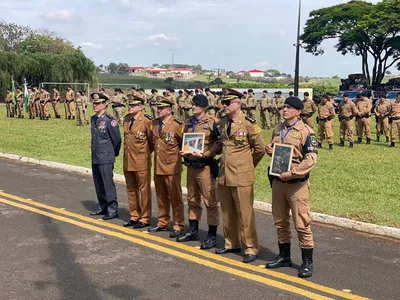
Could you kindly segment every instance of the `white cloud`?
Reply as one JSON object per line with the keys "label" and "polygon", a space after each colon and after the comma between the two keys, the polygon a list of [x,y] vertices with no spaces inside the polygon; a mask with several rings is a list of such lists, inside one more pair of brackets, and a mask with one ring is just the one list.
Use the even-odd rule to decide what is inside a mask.
{"label": "white cloud", "polygon": [[254,64],[254,66],[258,68],[263,69],[267,68],[269,66],[269,62],[267,61],[261,61]]}
{"label": "white cloud", "polygon": [[158,47],[164,44],[172,44],[176,46],[179,46],[179,40],[177,37],[173,36],[167,36],[163,33],[158,34],[152,35],[151,35],[145,38],[145,40],[150,41],[153,45]]}
{"label": "white cloud", "polygon": [[46,19],[52,21],[67,21],[72,20],[75,16],[73,10],[67,10],[63,9],[61,10],[48,12],[45,16]]}
{"label": "white cloud", "polygon": [[172,9],[164,7],[160,7],[159,9],[158,7],[157,13],[160,14],[168,13],[174,11],[174,9]]}
{"label": "white cloud", "polygon": [[82,44],[78,45],[84,49],[101,49],[103,48],[101,44],[96,44],[88,42],[84,42],[86,43],[80,43]]}
{"label": "white cloud", "polygon": [[286,36],[286,32],[283,30],[279,30],[279,34],[282,36]]}
{"label": "white cloud", "polygon": [[119,3],[121,7],[126,8],[130,8],[132,5],[132,1],[130,0],[118,0],[118,4]]}

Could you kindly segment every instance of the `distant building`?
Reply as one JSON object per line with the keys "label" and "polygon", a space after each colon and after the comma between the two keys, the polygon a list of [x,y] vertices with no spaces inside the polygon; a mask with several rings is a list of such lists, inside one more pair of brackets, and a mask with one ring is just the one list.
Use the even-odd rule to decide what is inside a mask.
{"label": "distant building", "polygon": [[249,73],[251,77],[264,77],[264,71],[255,69],[251,70],[247,72]]}
{"label": "distant building", "polygon": [[193,74],[193,70],[190,68],[172,68],[168,70],[170,71],[169,72],[177,74],[187,75],[191,75]]}
{"label": "distant building", "polygon": [[248,71],[244,70],[242,70],[238,72],[238,75],[243,75]]}

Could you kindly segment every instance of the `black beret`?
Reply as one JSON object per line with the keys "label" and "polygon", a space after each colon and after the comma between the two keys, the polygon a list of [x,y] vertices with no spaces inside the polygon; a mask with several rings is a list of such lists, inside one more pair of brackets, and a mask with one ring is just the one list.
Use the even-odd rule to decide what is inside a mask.
{"label": "black beret", "polygon": [[360,95],[362,97],[369,97],[369,95],[368,91],[362,91]]}
{"label": "black beret", "polygon": [[289,93],[289,96],[293,96],[294,94],[293,90],[292,92],[291,90]]}
{"label": "black beret", "polygon": [[280,91],[278,91],[277,94],[281,95],[283,93]]}
{"label": "black beret", "polygon": [[195,89],[195,90],[196,95],[199,91],[198,89]]}
{"label": "black beret", "polygon": [[292,96],[285,99],[285,105],[288,105],[298,110],[302,110],[304,107],[303,103],[299,98]]}
{"label": "black beret", "polygon": [[221,96],[225,94],[221,91],[217,91],[219,92],[216,92],[216,95]]}
{"label": "black beret", "polygon": [[252,94],[253,90],[252,89],[248,89],[249,94],[251,92]]}
{"label": "black beret", "polygon": [[132,90],[136,90],[136,88],[135,87],[131,87]]}
{"label": "black beret", "polygon": [[343,95],[343,97],[349,97],[349,95],[346,91]]}
{"label": "black beret", "polygon": [[264,90],[263,93],[268,93],[268,91],[266,90]]}
{"label": "black beret", "polygon": [[152,89],[151,92],[152,93],[154,93],[159,92],[155,89]]}
{"label": "black beret", "polygon": [[329,99],[329,95],[327,94],[323,94],[321,98],[321,99],[325,99],[324,98],[328,100]]}
{"label": "black beret", "polygon": [[119,88],[115,88],[114,91],[115,92],[120,92],[120,89]]}
{"label": "black beret", "polygon": [[308,92],[304,92],[304,96],[309,96],[309,93]]}
{"label": "black beret", "polygon": [[201,94],[197,95],[195,95],[192,100],[194,104],[198,106],[207,107],[208,105],[208,101],[207,97]]}
{"label": "black beret", "polygon": [[244,90],[242,94],[249,94],[245,91]]}
{"label": "black beret", "polygon": [[178,94],[183,94],[183,92],[184,91],[180,90],[179,89]]}
{"label": "black beret", "polygon": [[206,88],[205,91],[205,92],[209,92],[210,90],[210,88]]}

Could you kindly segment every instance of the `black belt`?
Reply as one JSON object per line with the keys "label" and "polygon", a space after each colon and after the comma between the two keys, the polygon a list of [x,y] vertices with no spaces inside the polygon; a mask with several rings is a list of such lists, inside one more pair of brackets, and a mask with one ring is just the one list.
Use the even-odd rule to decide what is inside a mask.
{"label": "black belt", "polygon": [[283,106],[282,108],[276,108],[279,110],[283,110]]}
{"label": "black belt", "polygon": [[390,119],[395,120],[400,120],[400,117],[393,117]]}
{"label": "black belt", "polygon": [[308,174],[303,178],[298,178],[287,181],[285,181],[281,180],[279,177],[275,177],[273,178],[283,183],[287,184],[303,182],[307,181],[309,178],[309,174]]}
{"label": "black belt", "polygon": [[319,118],[320,123],[321,122],[325,122],[331,120],[329,118],[325,118],[323,119]]}
{"label": "black belt", "polygon": [[346,117],[340,116],[340,120],[349,121],[353,119],[353,117],[352,116],[348,117]]}
{"label": "black belt", "polygon": [[150,102],[150,106],[156,106],[158,104],[151,104]]}
{"label": "black belt", "polygon": [[125,105],[121,104],[117,105],[112,105],[112,108],[123,107],[125,107]]}
{"label": "black belt", "polygon": [[357,117],[357,119],[368,118],[370,118],[369,114],[368,116],[365,116]]}
{"label": "black belt", "polygon": [[303,118],[307,118],[312,117],[312,114],[301,114],[302,119]]}

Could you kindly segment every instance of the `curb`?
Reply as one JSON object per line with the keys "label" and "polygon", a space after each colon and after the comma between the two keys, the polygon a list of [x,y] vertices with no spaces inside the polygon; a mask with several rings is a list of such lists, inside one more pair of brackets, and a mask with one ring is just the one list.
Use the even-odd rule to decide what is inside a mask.
{"label": "curb", "polygon": [[[398,228],[384,226],[352,220],[344,218],[332,216],[320,213],[311,212],[311,216],[314,222],[332,225],[339,227],[356,230],[357,231],[398,239],[400,240],[400,229]],[[5,153],[0,152],[0,158],[3,158],[45,166],[50,168],[59,169],[64,171],[77,173],[92,176],[92,170],[88,168],[71,165],[55,162],[24,157],[18,155]],[[254,209],[264,212],[272,213],[272,204],[259,201],[254,201]],[[125,179],[123,175],[118,174],[114,174],[114,179],[116,182],[125,184]],[[187,194],[187,187],[182,187],[183,194]],[[154,188],[154,183],[152,180],[151,187]]]}

